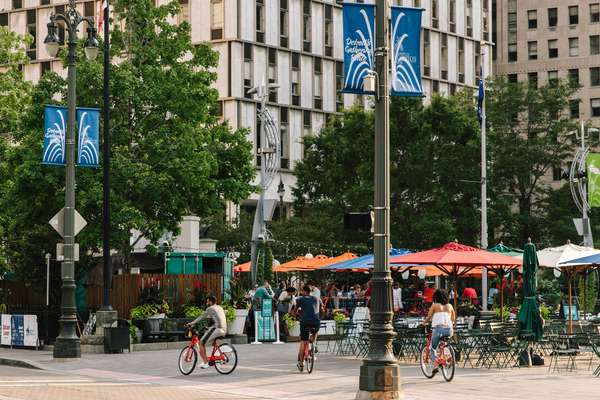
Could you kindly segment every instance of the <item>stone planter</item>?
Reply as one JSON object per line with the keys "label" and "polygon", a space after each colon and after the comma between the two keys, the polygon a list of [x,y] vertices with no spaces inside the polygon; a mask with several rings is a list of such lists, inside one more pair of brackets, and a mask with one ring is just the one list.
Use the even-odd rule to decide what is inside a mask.
{"label": "stone planter", "polygon": [[236,309],[235,311],[236,317],[232,323],[227,325],[227,335],[242,335],[244,332],[244,330],[246,319],[249,313],[247,309]]}
{"label": "stone planter", "polygon": [[291,329],[289,329],[289,332],[290,336],[299,337],[300,335],[300,325],[299,321],[296,321]]}

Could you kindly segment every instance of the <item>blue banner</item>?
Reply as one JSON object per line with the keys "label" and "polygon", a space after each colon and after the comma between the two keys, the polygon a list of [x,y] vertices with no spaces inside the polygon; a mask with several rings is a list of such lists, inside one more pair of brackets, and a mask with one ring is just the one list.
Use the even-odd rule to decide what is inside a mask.
{"label": "blue banner", "polygon": [[371,4],[363,4],[345,3],[343,6],[343,29],[344,51],[344,92],[361,94],[366,93],[363,89],[363,80],[367,73],[374,70],[375,18],[375,6]]}
{"label": "blue banner", "polygon": [[421,17],[423,9],[418,8],[398,7],[391,7],[391,45],[392,49],[391,56],[392,73],[391,84],[392,89],[390,94],[398,96],[422,96],[423,92],[421,80]]}
{"label": "blue banner", "polygon": [[44,130],[43,153],[42,163],[49,165],[65,165],[65,142],[67,122],[67,111],[66,107],[50,105],[46,105],[44,112]]}
{"label": "blue banner", "polygon": [[99,119],[100,113],[99,109],[91,108],[77,108],[78,134],[78,158],[77,162],[78,166],[87,167],[98,167],[99,163]]}
{"label": "blue banner", "polygon": [[24,315],[11,315],[11,344],[15,346],[23,346],[25,337],[24,320]]}

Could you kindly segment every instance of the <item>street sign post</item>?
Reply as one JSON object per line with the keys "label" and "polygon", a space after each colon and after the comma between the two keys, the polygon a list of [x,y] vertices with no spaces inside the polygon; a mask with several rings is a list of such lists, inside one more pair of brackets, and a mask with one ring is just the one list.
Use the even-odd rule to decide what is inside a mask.
{"label": "street sign post", "polygon": [[[49,224],[64,238],[64,223],[65,207],[56,214],[50,219]],[[74,233],[75,237],[87,224],[87,221],[75,210],[75,229]]]}

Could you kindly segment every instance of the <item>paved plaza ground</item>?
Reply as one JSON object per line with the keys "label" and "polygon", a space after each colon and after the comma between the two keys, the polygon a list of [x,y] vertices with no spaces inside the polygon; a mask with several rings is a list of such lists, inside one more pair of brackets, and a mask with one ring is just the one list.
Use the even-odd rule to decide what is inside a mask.
{"label": "paved plaza ground", "polygon": [[[179,350],[147,351],[112,355],[96,354],[84,354],[81,360],[62,362],[52,361],[50,353],[41,351],[0,349],[0,358],[28,360],[44,369],[40,370],[0,366],[0,400],[6,400],[135,399],[216,399],[353,399],[358,387],[358,372],[362,361],[352,357],[337,357],[321,352],[313,375],[301,374],[295,368],[296,344],[237,345],[240,362],[236,371],[230,376],[219,375],[213,368],[204,371],[198,370],[186,378],[179,373],[177,365]],[[431,380],[424,379],[417,365],[401,365],[404,400],[459,400],[515,399],[544,400],[585,398],[600,399],[600,378],[595,378],[582,362],[575,373],[548,373],[548,367],[519,368],[502,370],[492,369],[458,369],[454,381],[445,384],[440,375]]]}

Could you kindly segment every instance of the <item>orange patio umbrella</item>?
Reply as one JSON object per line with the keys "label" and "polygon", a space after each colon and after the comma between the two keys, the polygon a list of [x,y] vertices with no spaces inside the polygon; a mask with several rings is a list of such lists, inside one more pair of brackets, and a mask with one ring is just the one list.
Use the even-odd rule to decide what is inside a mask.
{"label": "orange patio umbrella", "polygon": [[250,272],[251,267],[251,263],[250,261],[236,266],[234,267],[234,271],[235,273],[244,272]]}
{"label": "orange patio umbrella", "polygon": [[321,254],[308,259],[303,256],[297,257],[297,258],[286,263],[284,263],[273,269],[276,272],[283,272],[302,271],[311,270],[310,266],[315,263],[321,261],[329,259],[326,255]]}
{"label": "orange patio umbrella", "polygon": [[309,262],[304,268],[308,270],[313,270],[318,269],[322,267],[326,267],[338,263],[359,257],[353,253],[347,252],[335,257],[331,257],[323,259],[317,259],[316,257],[312,259],[313,263]]}

